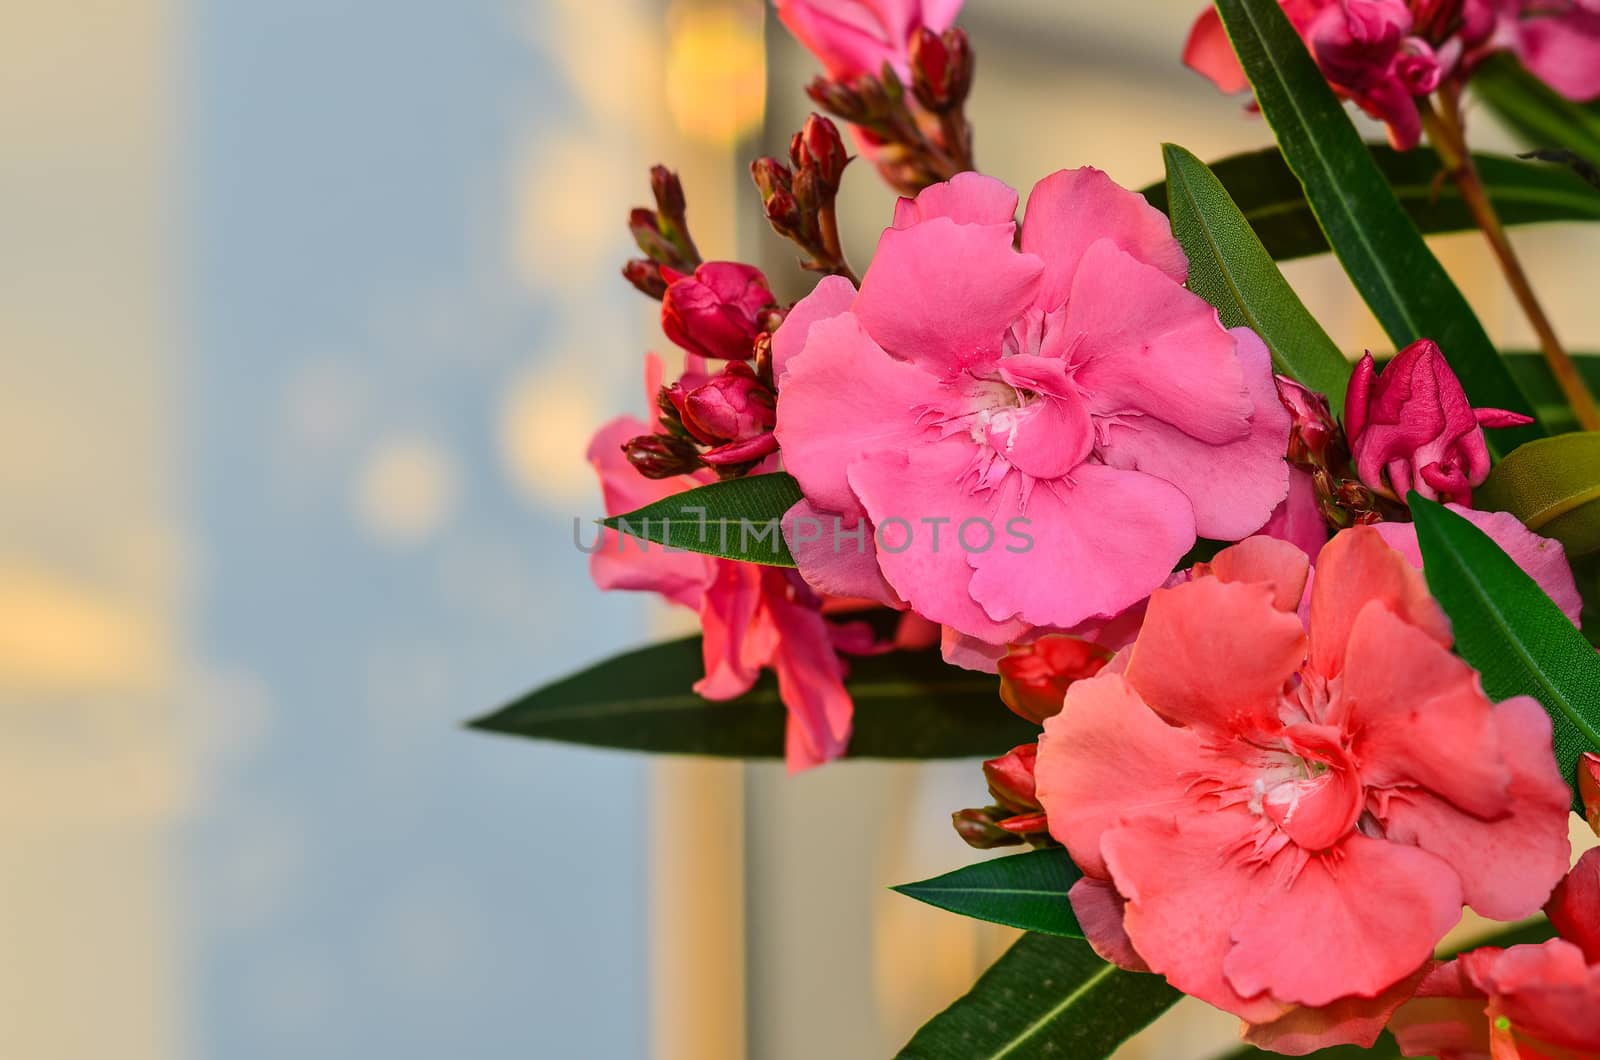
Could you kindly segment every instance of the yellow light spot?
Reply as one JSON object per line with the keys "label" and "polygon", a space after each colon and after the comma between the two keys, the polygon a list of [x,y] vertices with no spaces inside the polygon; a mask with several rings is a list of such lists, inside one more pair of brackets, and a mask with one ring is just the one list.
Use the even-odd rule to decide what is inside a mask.
{"label": "yellow light spot", "polygon": [[629,255],[626,227],[628,203],[649,193],[641,175],[618,164],[616,153],[602,141],[573,130],[542,138],[528,151],[517,178],[517,222],[513,229],[515,259],[521,276],[534,289],[552,289],[574,295],[595,290],[600,270],[612,271]]}
{"label": "yellow light spot", "polygon": [[691,5],[678,0],[669,11],[669,47],[666,65],[666,93],[669,110],[677,127],[687,136],[715,145],[730,145],[759,126],[764,114],[766,67],[762,32],[763,6],[742,3],[723,6]]}
{"label": "yellow light spot", "polygon": [[511,478],[530,498],[543,503],[570,504],[592,500],[596,494],[595,475],[583,455],[591,435],[607,416],[592,394],[593,387],[571,363],[546,364],[527,373],[508,389],[500,415],[499,434],[501,453]]}
{"label": "yellow light spot", "polygon": [[0,564],[0,691],[33,695],[66,691],[105,690],[128,693],[158,689],[165,678],[173,653],[162,624],[152,619],[147,601],[123,598],[97,586],[76,582],[30,566]]}
{"label": "yellow light spot", "polygon": [[453,513],[457,494],[457,473],[453,462],[439,446],[425,438],[395,438],[381,444],[370,456],[360,476],[355,497],[357,514],[363,526],[378,539],[395,544],[416,544],[435,534]]}

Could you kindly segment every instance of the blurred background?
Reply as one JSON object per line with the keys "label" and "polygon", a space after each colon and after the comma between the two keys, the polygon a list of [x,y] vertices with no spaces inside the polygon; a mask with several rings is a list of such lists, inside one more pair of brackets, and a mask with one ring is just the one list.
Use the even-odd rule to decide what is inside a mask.
{"label": "blurred background", "polygon": [[[0,26],[0,350],[0,1056],[22,1060],[329,1058],[873,1058],[887,1056],[1004,949],[1009,936],[885,891],[970,860],[946,815],[984,796],[976,763],[836,765],[792,779],[779,766],[658,760],[466,733],[459,722],[554,677],[665,631],[674,620],[646,598],[594,592],[572,526],[599,513],[583,451],[590,432],[612,414],[645,411],[640,355],[663,345],[650,304],[620,281],[627,207],[648,202],[647,165],[662,160],[683,173],[697,240],[709,256],[759,261],[790,298],[806,289],[786,245],[765,230],[744,167],[754,155],[780,152],[808,109],[800,87],[815,71],[757,0],[468,0],[446,5],[347,0],[9,0]],[[971,111],[982,168],[1023,188],[1055,168],[1094,163],[1134,188],[1160,177],[1163,139],[1211,158],[1271,142],[1266,128],[1178,64],[1197,1],[968,0],[979,75]],[[1600,347],[1600,309],[1591,296],[1596,234],[1571,228],[1517,231],[1540,290],[1571,347]],[[1289,276],[1346,349],[1384,348],[1381,333],[1330,260],[1293,264]],[[1523,347],[1532,340],[1475,236],[1436,241],[1496,339]],[[1125,1051],[1126,1058],[1208,1057],[1226,1049],[1234,1021],[1200,1007],[1178,1009]],[[847,247],[861,266],[889,215],[890,197],[864,165],[848,171],[842,200]],[[1499,134],[1477,115],[1475,142],[1492,147]]]}

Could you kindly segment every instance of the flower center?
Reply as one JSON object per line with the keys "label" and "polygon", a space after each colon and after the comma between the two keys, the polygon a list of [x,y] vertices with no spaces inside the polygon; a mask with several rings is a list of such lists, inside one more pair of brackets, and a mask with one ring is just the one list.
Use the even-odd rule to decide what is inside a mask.
{"label": "flower center", "polygon": [[1343,743],[1339,728],[1316,724],[1294,724],[1280,734],[1281,748],[1264,754],[1260,770],[1252,786],[1248,803],[1250,811],[1271,821],[1297,845],[1312,852],[1328,848],[1346,835],[1357,823],[1363,804],[1363,790],[1355,765]]}

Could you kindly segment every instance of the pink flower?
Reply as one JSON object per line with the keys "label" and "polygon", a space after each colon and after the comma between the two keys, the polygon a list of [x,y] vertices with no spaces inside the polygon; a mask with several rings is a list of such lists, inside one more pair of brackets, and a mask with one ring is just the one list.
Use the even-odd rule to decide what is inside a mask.
{"label": "pink flower", "polygon": [[1323,515],[1312,474],[1297,468],[1290,471],[1289,493],[1261,530],[1262,534],[1291,543],[1303,551],[1314,562],[1329,537],[1329,526]]}
{"label": "pink flower", "polygon": [[1483,427],[1511,427],[1533,422],[1525,416],[1498,409],[1473,409],[1438,345],[1423,338],[1400,352],[1378,375],[1370,352],[1359,362],[1349,383],[1346,399],[1346,428],[1360,480],[1376,491],[1402,501],[1411,489],[1428,498],[1470,506],[1472,488],[1482,483],[1491,468]]}
{"label": "pink flower", "polygon": [[708,262],[697,267],[691,276],[664,267],[661,271],[669,283],[662,300],[661,326],[668,337],[685,350],[709,359],[748,360],[753,356],[753,340],[766,329],[765,312],[776,303],[762,273],[752,266],[734,262]]}
{"label": "pink flower", "polygon": [[954,23],[963,0],[774,0],[780,20],[822,63],[831,78],[845,82],[861,75],[878,76],[886,62],[893,67],[904,85],[910,85],[909,54],[911,38],[921,26],[940,34]]}
{"label": "pink flower", "polygon": [[1585,752],[1579,760],[1579,793],[1585,809],[1585,818],[1591,829],[1600,835],[1600,755]]}
{"label": "pink flower", "polygon": [[[830,624],[822,615],[820,599],[790,571],[676,551],[626,538],[608,528],[591,557],[591,573],[599,588],[657,592],[674,604],[697,611],[702,625],[705,675],[693,688],[712,701],[734,698],[749,690],[763,669],[774,669],[788,714],[787,760],[791,770],[809,768],[842,754],[849,737],[853,704],[843,684],[845,669],[835,650],[835,640],[847,641],[860,631]],[[624,416],[605,425],[592,439],[587,456],[600,476],[607,515],[624,514],[709,480],[709,474],[654,480],[643,477],[625,460],[621,444],[658,426]],[[647,381],[652,400],[660,382],[660,362],[651,356]]]}
{"label": "pink flower", "polygon": [[[904,603],[921,615],[990,644],[1010,643],[1038,626],[1066,630],[1088,619],[1117,615],[1160,585],[1197,536],[1235,540],[1260,528],[1287,491],[1287,414],[1276,397],[1266,348],[1250,330],[1223,330],[1212,307],[1182,287],[1187,263],[1161,214],[1093,168],[1048,176],[1032,192],[1019,250],[1013,248],[1016,193],[992,178],[966,173],[900,202],[859,291],[831,276],[793,310],[773,339],[779,391],[777,432],[788,468],[801,485],[814,536],[785,528],[806,580],[821,591]],[[862,529],[860,547],[837,529]]]}
{"label": "pink flower", "polygon": [[1442,1060],[1506,1060],[1521,1057],[1542,1060],[1579,1060],[1600,1055],[1600,849],[1587,852],[1557,889],[1545,909],[1561,937],[1539,944],[1504,948],[1484,947],[1432,968],[1420,983],[1415,997],[1399,1007],[1390,1024],[1406,1056],[1433,1055]]}
{"label": "pink flower", "polygon": [[1465,905],[1500,920],[1526,916],[1540,907],[1568,866],[1567,819],[1570,797],[1552,754],[1550,720],[1536,701],[1523,696],[1492,706],[1472,669],[1451,653],[1449,625],[1416,571],[1370,527],[1339,532],[1322,551],[1305,622],[1296,614],[1309,569],[1303,551],[1261,536],[1221,552],[1205,577],[1153,593],[1139,638],[1100,675],[1071,685],[1063,711],[1046,723],[1037,766],[1037,791],[1054,835],[1086,874],[1070,896],[1091,942],[1103,956],[1160,973],[1179,989],[1299,1041],[1372,1040],[1384,1007],[1401,999],[1392,988],[1422,967]]}
{"label": "pink flower", "polygon": [[1467,0],[1465,16],[1468,24],[1480,27],[1474,58],[1499,50],[1512,51],[1532,73],[1562,95],[1575,101],[1590,101],[1600,96],[1600,4],[1592,0]]}
{"label": "pink flower", "polygon": [[[1451,510],[1471,522],[1499,545],[1540,587],[1575,625],[1581,624],[1582,599],[1561,543],[1535,534],[1509,513],[1472,510],[1455,504],[1447,504]],[[1414,523],[1386,522],[1374,526],[1388,544],[1402,554],[1415,568],[1422,569],[1423,561]]]}

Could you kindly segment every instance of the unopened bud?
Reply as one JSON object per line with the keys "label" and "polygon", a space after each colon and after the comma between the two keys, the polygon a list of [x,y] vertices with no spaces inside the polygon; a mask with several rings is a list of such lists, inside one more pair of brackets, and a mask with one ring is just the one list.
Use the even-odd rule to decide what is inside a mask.
{"label": "unopened bud", "polygon": [[659,435],[643,435],[630,440],[624,444],[622,448],[627,460],[640,474],[651,479],[663,479],[689,473],[699,466],[698,455],[692,443],[685,439]]}
{"label": "unopened bud", "polygon": [[770,432],[775,422],[775,396],[749,364],[734,362],[704,384],[685,394],[682,400],[681,413],[685,427],[699,440],[709,446],[748,441],[765,432]]}
{"label": "unopened bud", "polygon": [[850,158],[835,123],[820,115],[812,114],[798,133],[792,138],[790,152],[792,163],[797,171],[808,169],[815,170],[819,182],[832,192],[836,192]]}
{"label": "unopened bud", "polygon": [[959,835],[968,845],[978,849],[991,849],[996,847],[1023,844],[1023,838],[998,827],[996,812],[1005,813],[998,808],[960,810],[952,814],[952,824]]}
{"label": "unopened bud", "polygon": [[819,76],[807,85],[805,91],[809,98],[818,105],[841,119],[858,124],[868,120],[868,109],[862,96],[849,85]]}
{"label": "unopened bud", "polygon": [[659,266],[653,261],[645,259],[632,259],[625,263],[621,271],[624,278],[642,293],[659,301],[664,295],[668,285]]}
{"label": "unopened bud", "polygon": [[965,100],[970,88],[973,64],[970,43],[964,31],[954,27],[941,35],[921,26],[913,35],[910,42],[910,59],[913,92],[919,103],[932,113],[944,113],[959,107]]}
{"label": "unopened bud", "polygon": [[753,355],[753,340],[762,332],[765,310],[776,302],[760,270],[739,262],[707,262],[696,269],[692,275],[671,280],[662,305],[662,327],[668,337],[687,351],[712,359],[749,360]]}
{"label": "unopened bud", "polygon": [[1036,796],[1035,770],[1038,752],[1037,742],[1017,747],[1003,756],[985,761],[982,766],[989,790],[999,804],[1014,813],[1031,813],[1041,809]]}
{"label": "unopened bud", "polygon": [[662,217],[679,226],[684,225],[686,213],[686,200],[678,175],[659,163],[651,168],[650,175],[651,187],[658,211]]}
{"label": "unopened bud", "polygon": [[1001,680],[1001,698],[1014,713],[1038,725],[1061,711],[1068,688],[1073,682],[1097,674],[1112,657],[1113,652],[1083,639],[1062,635],[1048,635],[1031,644],[1010,646],[1007,655],[997,662]]}
{"label": "unopened bud", "polygon": [[764,157],[751,162],[751,171],[752,177],[764,201],[780,191],[788,191],[792,185],[793,171],[776,158]]}

